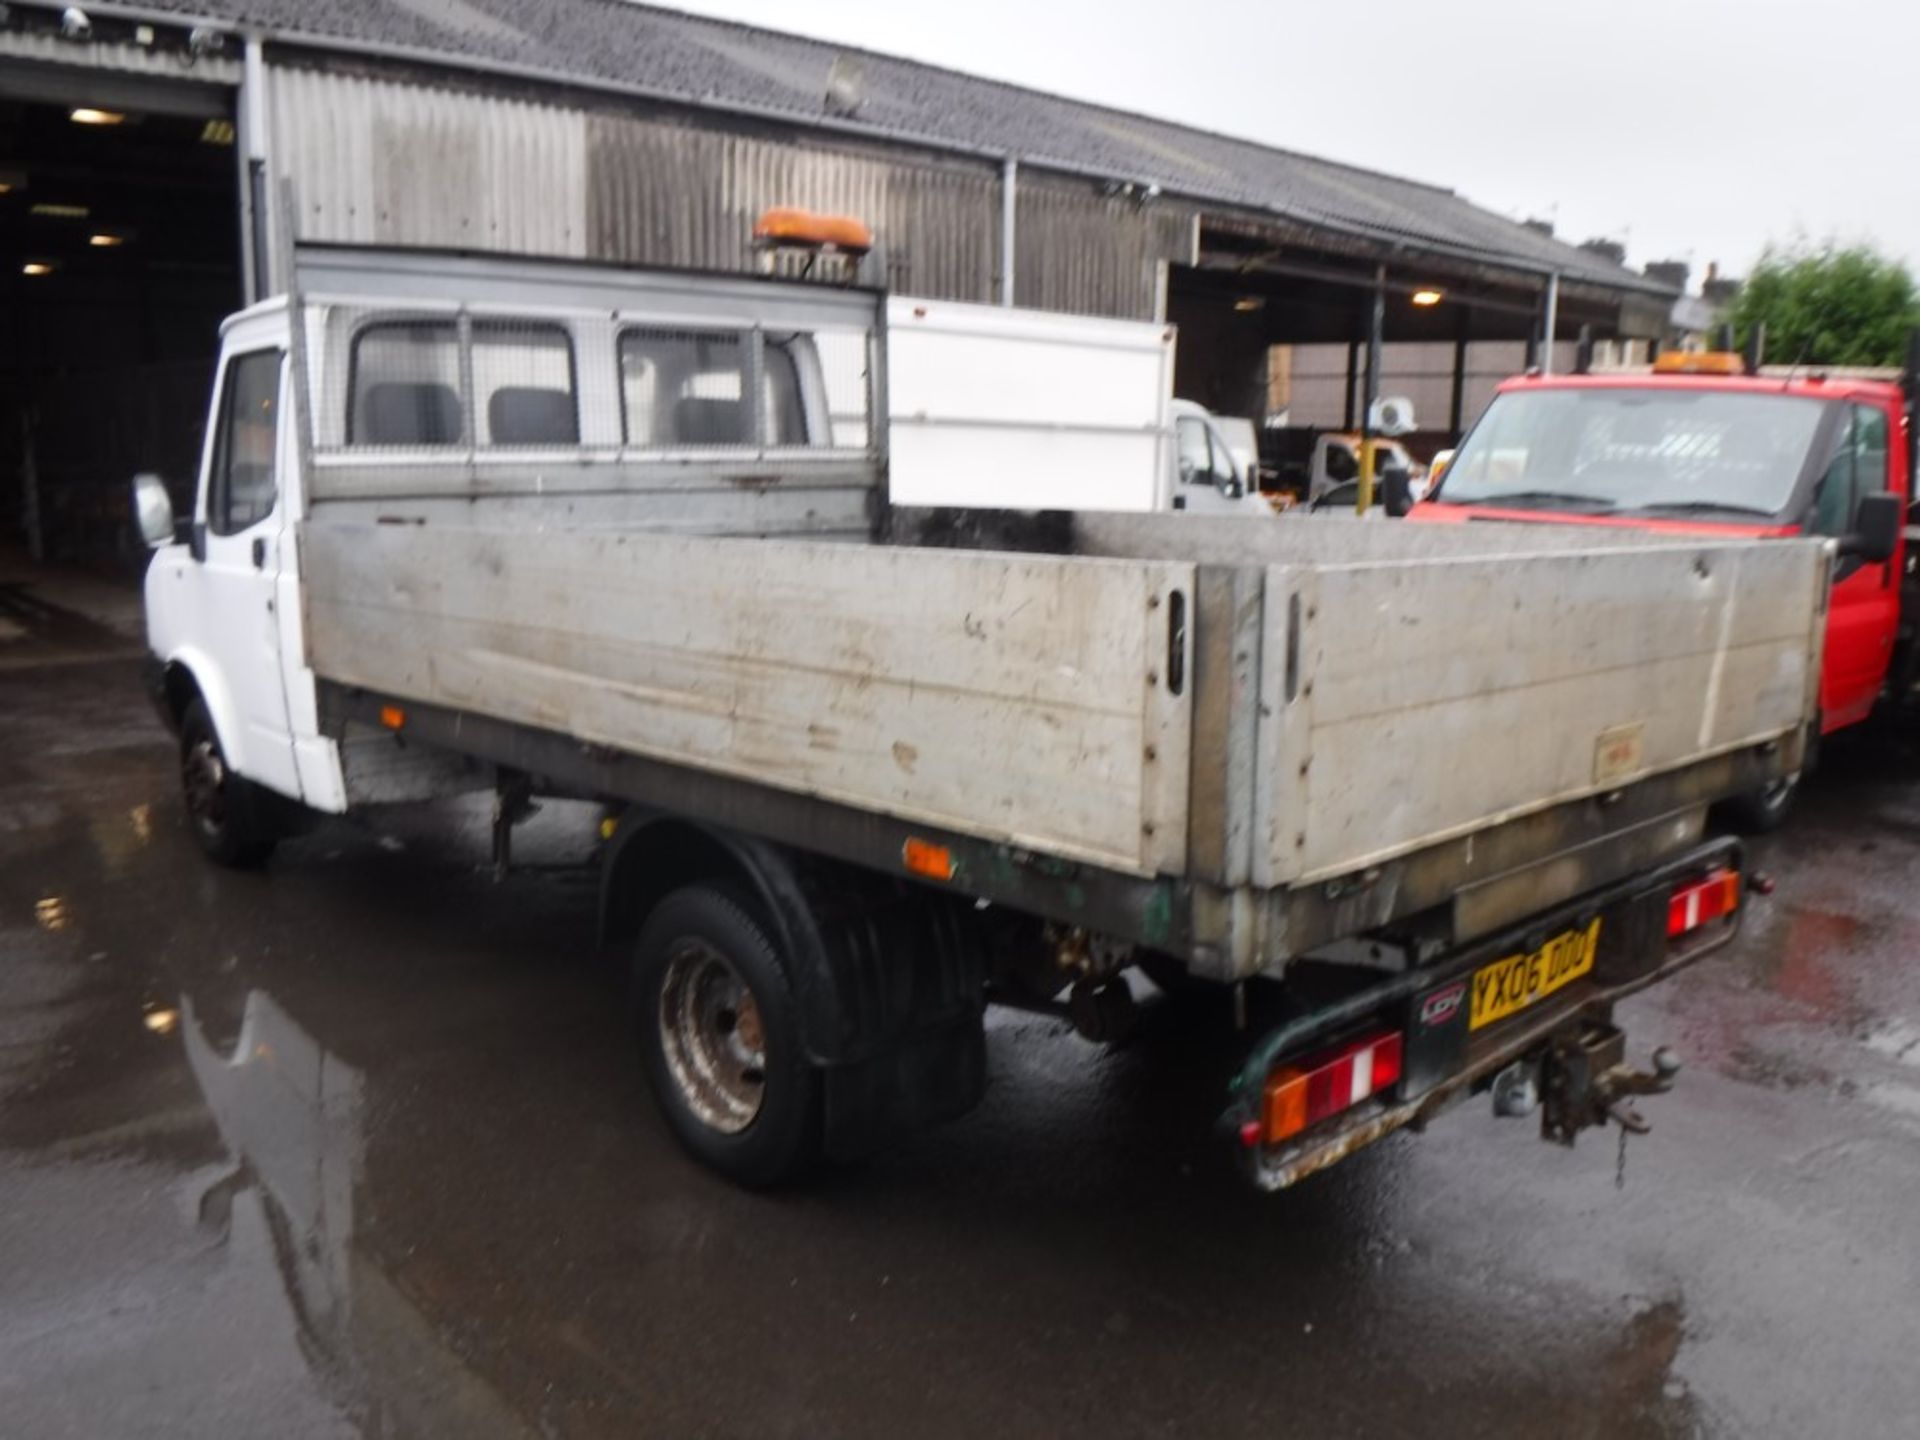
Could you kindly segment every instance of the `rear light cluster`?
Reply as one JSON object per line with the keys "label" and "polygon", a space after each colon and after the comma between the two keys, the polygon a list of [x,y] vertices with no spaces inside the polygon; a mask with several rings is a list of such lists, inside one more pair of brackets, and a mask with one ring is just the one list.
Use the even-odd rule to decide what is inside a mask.
{"label": "rear light cluster", "polygon": [[1243,1124],[1240,1137],[1247,1147],[1281,1142],[1392,1087],[1402,1074],[1403,1042],[1399,1032],[1380,1032],[1344,1044],[1295,1064],[1278,1067],[1266,1078],[1260,1120]]}
{"label": "rear light cluster", "polygon": [[1671,940],[1732,914],[1738,908],[1740,900],[1740,876],[1737,870],[1725,868],[1716,870],[1701,879],[1676,887],[1669,899],[1667,933]]}

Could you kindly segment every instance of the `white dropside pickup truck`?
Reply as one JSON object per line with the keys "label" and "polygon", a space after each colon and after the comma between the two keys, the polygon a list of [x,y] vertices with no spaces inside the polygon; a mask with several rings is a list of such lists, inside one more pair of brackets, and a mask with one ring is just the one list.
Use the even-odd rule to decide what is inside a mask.
{"label": "white dropside pickup truck", "polygon": [[1169,983],[1285,987],[1293,1018],[1271,1032],[1221,1030],[1239,1076],[1220,1102],[1228,1143],[1260,1185],[1281,1187],[1477,1088],[1566,1141],[1672,1081],[1672,1062],[1634,1069],[1611,1007],[1731,940],[1741,917],[1741,852],[1704,828],[1709,804],[1797,770],[1813,711],[1829,550],[1814,542],[1732,543],[1501,524],[1257,523],[1233,516],[930,510],[890,502],[889,307],[877,291],[819,284],[374,250],[299,248],[290,293],[227,322],[203,463],[178,534],[160,481],[135,482],[154,556],[146,584],[155,698],[178,735],[191,829],[214,861],[255,865],[308,816],[494,789],[500,860],[529,797],[587,797],[620,816],[602,851],[604,933],[630,950],[635,1032],[658,1103],[692,1152],[739,1181],[765,1184],[966,1111],[983,1090],[988,1000],[1057,1006],[1098,1037],[1123,1029],[1136,966]]}

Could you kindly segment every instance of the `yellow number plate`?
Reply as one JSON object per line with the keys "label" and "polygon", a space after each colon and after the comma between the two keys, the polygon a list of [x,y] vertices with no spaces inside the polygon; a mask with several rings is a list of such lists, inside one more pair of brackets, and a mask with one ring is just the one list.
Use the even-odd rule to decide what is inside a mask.
{"label": "yellow number plate", "polygon": [[1507,957],[1477,971],[1472,979],[1470,1027],[1473,1031],[1512,1015],[1592,971],[1602,923],[1597,918],[1583,930],[1571,930],[1558,935],[1533,952]]}

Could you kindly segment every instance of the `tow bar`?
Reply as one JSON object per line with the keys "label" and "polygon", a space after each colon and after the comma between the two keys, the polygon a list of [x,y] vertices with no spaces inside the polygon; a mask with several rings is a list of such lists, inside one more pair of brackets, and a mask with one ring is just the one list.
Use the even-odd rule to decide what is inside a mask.
{"label": "tow bar", "polygon": [[1517,1080],[1508,1078],[1531,1067],[1538,1071],[1542,1138],[1572,1147],[1580,1131],[1613,1121],[1632,1134],[1647,1134],[1651,1126],[1631,1102],[1634,1097],[1670,1092],[1681,1067],[1679,1059],[1663,1046],[1652,1054],[1652,1073],[1638,1071],[1625,1062],[1625,1033],[1609,1023],[1586,1020],[1551,1037],[1537,1061],[1522,1060],[1495,1079],[1495,1112],[1506,1115],[1525,1114],[1525,1108],[1511,1103],[1532,1076]]}
{"label": "tow bar", "polygon": [[1586,1020],[1553,1036],[1538,1054],[1517,1061],[1496,1075],[1492,1088],[1494,1113],[1502,1117],[1520,1117],[1540,1108],[1542,1138],[1571,1148],[1582,1130],[1612,1121],[1620,1127],[1615,1186],[1624,1187],[1627,1137],[1650,1133],[1651,1125],[1632,1102],[1637,1096],[1666,1093],[1672,1089],[1682,1062],[1665,1046],[1653,1051],[1651,1073],[1636,1070],[1625,1061],[1625,1034],[1610,1023]]}

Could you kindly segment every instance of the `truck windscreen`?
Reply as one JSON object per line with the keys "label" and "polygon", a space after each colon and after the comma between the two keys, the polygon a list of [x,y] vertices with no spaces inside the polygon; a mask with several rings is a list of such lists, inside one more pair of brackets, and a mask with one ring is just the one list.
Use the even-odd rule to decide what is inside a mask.
{"label": "truck windscreen", "polygon": [[1498,395],[1448,470],[1439,499],[1448,503],[1575,509],[1594,512],[1680,510],[1774,517],[1787,508],[1808,460],[1827,401],[1782,394],[1610,386],[1606,387],[1516,390]]}

